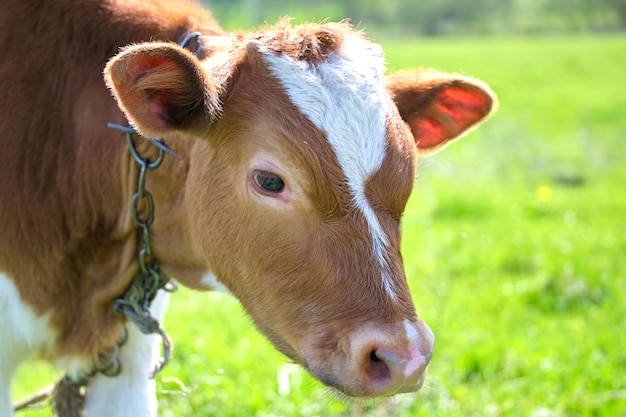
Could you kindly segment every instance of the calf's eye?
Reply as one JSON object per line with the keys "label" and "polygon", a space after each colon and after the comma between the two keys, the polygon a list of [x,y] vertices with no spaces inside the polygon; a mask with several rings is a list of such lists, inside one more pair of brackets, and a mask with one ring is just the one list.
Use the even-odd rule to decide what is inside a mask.
{"label": "calf's eye", "polygon": [[254,182],[262,191],[270,193],[279,193],[283,191],[285,187],[284,181],[277,175],[267,171],[255,170],[252,175]]}

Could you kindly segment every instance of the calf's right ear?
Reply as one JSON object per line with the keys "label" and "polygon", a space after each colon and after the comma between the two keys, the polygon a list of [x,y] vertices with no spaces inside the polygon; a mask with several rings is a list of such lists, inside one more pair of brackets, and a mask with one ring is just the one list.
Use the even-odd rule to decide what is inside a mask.
{"label": "calf's right ear", "polygon": [[220,114],[219,94],[220,88],[205,72],[197,58],[187,50],[174,44],[164,43],[145,43],[127,47],[109,61],[104,71],[104,78],[119,106],[133,126],[144,136],[162,138],[172,131],[181,131],[203,136],[211,124]]}

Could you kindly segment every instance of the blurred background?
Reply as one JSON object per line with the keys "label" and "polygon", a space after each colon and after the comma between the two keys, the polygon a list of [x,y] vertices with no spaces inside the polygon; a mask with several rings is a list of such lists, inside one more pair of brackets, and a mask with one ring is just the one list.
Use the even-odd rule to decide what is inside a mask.
{"label": "blurred background", "polygon": [[334,21],[347,18],[370,33],[410,36],[475,35],[490,35],[513,34],[524,35],[577,33],[583,31],[602,32],[626,29],[626,0],[446,0],[425,1],[413,0],[347,0],[339,1],[319,0],[311,3],[295,0],[203,0],[203,4],[215,13],[224,27],[231,29],[248,28],[266,22],[272,22],[282,15],[292,16],[298,21],[309,21],[329,18]]}

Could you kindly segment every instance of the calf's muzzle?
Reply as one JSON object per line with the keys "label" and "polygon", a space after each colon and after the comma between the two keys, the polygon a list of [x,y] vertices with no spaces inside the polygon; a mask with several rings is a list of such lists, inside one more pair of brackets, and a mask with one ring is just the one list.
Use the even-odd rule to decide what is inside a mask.
{"label": "calf's muzzle", "polygon": [[412,321],[406,320],[396,324],[378,325],[366,324],[356,328],[341,338],[337,344],[339,351],[325,358],[335,358],[342,355],[344,360],[331,359],[326,363],[308,363],[310,371],[320,380],[334,389],[339,396],[349,398],[372,398],[388,396],[396,394],[417,391],[424,383],[427,366],[432,356],[434,340],[433,334],[426,324],[418,319]]}

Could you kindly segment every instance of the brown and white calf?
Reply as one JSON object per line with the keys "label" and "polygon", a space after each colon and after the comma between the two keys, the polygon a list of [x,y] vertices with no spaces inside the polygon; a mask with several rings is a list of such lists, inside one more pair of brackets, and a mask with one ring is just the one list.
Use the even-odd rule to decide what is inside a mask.
{"label": "brown and white calf", "polygon": [[[400,220],[413,186],[417,155],[438,149],[482,121],[492,110],[495,98],[484,83],[465,77],[418,70],[385,77],[382,50],[346,24],[315,24],[293,27],[283,22],[255,33],[224,34],[208,12],[193,4],[162,0],[141,1],[103,0],[4,0],[0,5],[0,365],[0,416],[11,416],[10,383],[19,363],[32,356],[44,357],[76,379],[92,368],[96,356],[116,344],[125,320],[113,312],[112,301],[124,293],[136,271],[137,232],[129,214],[130,200],[135,190],[138,172],[120,132],[107,129],[107,122],[132,123],[143,135],[161,138],[181,156],[168,159],[147,178],[147,188],[153,193],[157,210],[151,245],[165,272],[185,285],[202,291],[224,286],[239,299],[258,327],[278,349],[344,397],[377,397],[420,389],[433,347],[433,333],[417,316],[407,286],[400,249]],[[149,378],[158,344],[153,336],[145,336],[129,325],[130,339],[121,349],[122,373],[112,378],[97,374],[90,382],[85,408],[90,417],[156,415],[155,387]],[[186,34],[202,32],[198,57],[177,45]],[[151,306],[158,318],[166,306],[163,294]],[[143,154],[155,153],[149,141],[137,140]]]}

